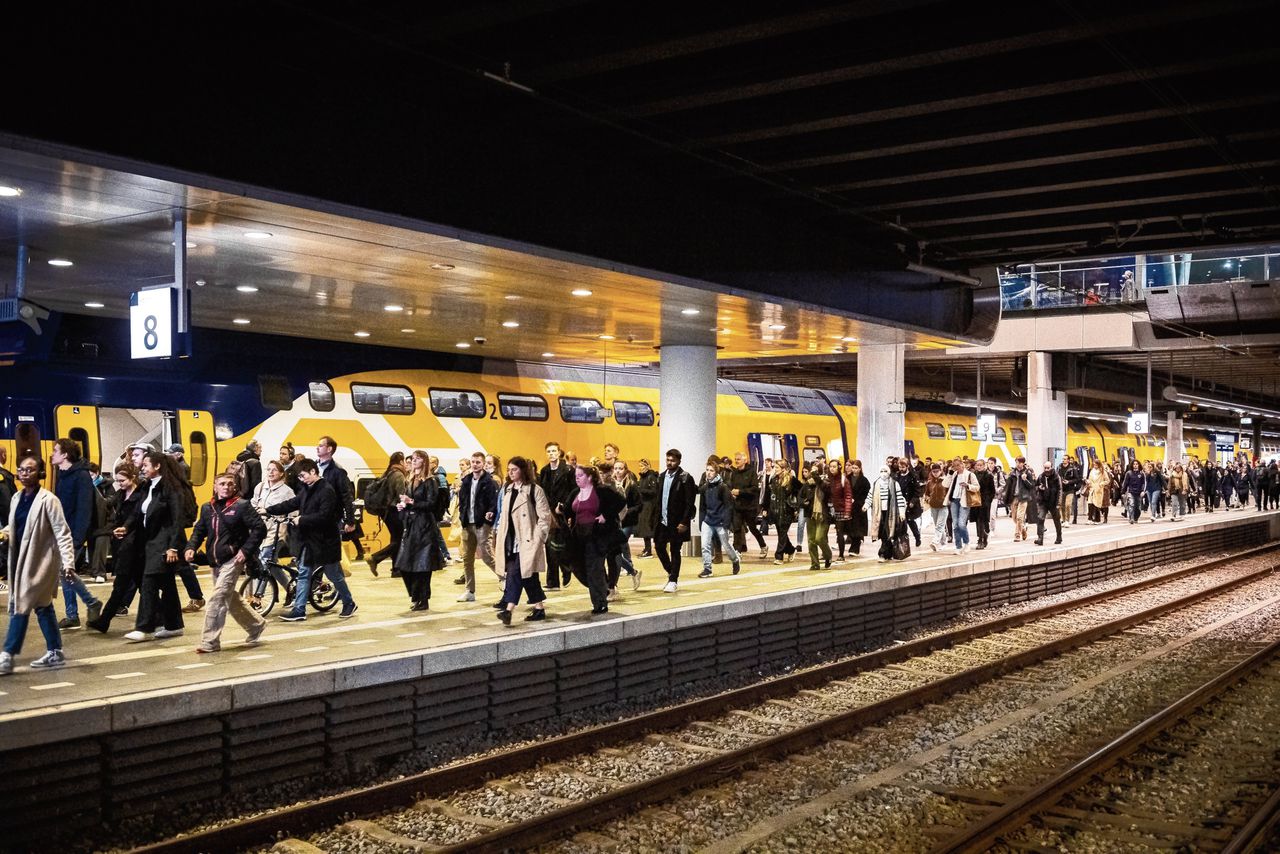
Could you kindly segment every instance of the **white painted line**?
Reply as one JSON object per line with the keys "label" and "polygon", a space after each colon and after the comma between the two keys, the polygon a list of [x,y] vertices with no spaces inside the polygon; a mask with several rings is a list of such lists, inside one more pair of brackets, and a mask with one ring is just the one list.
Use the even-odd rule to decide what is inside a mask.
{"label": "white painted line", "polygon": [[138,677],[147,675],[143,672],[131,672],[127,673],[115,674],[108,675],[104,678],[115,680],[116,679],[122,679]]}
{"label": "white painted line", "polygon": [[349,641],[348,642],[349,645],[360,645],[378,642],[378,639],[370,638],[365,639],[361,639]]}
{"label": "white painted line", "polygon": [[260,654],[253,654],[236,656],[237,660],[248,661],[266,659],[272,658],[271,654],[262,653]]}
{"label": "white painted line", "polygon": [[410,632],[408,633],[400,634],[395,637],[402,638],[408,638],[419,637],[424,636],[425,633],[421,632]]}
{"label": "white painted line", "polygon": [[193,663],[181,665],[177,665],[174,669],[185,670],[214,666],[212,662],[199,662],[197,663]]}
{"label": "white painted line", "polygon": [[295,651],[301,653],[306,653],[322,651],[329,648],[326,646],[315,646],[313,647],[301,648]]}
{"label": "white painted line", "polygon": [[447,632],[453,632],[466,630],[469,627],[451,627],[443,628],[442,631]]}
{"label": "white painted line", "polygon": [[31,686],[31,689],[39,691],[53,689],[70,687],[74,687],[74,683],[66,682],[59,682],[36,686]]}

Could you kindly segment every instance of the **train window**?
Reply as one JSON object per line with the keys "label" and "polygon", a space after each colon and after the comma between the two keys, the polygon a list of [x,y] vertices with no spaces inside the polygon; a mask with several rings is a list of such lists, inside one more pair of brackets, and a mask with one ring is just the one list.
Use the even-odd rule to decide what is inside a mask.
{"label": "train window", "polygon": [[412,415],[415,410],[415,400],[412,392],[408,387],[388,385],[360,384],[352,383],[351,388],[352,405],[356,412],[364,414],[387,414]]}
{"label": "train window", "polygon": [[965,429],[962,425],[948,425],[949,436],[951,440],[965,441],[968,437],[967,431]]}
{"label": "train window", "polygon": [[1007,436],[1005,428],[997,426],[994,432],[993,440],[992,441],[1000,443],[1006,442]]}
{"label": "train window", "polygon": [[1025,432],[1022,428],[1012,427],[1010,429],[1013,442],[1016,444],[1026,444],[1026,437]]}
{"label": "train window", "polygon": [[574,423],[603,423],[604,419],[603,408],[599,400],[567,397],[559,397],[559,404],[561,416],[565,422]]}
{"label": "train window", "polygon": [[1105,423],[1108,430],[1112,435],[1127,435],[1127,430],[1123,427],[1119,426],[1117,423],[1109,421]]}
{"label": "train window", "polygon": [[647,403],[615,400],[613,404],[615,422],[620,425],[643,426],[654,426],[654,414],[651,406]]}
{"label": "train window", "polygon": [[78,427],[70,429],[68,437],[74,441],[79,446],[82,458],[88,461],[92,458],[89,447],[89,440],[87,431],[83,428]]}
{"label": "train window", "polygon": [[486,412],[486,402],[484,396],[476,390],[442,389],[431,388],[428,394],[431,410],[438,417],[483,418]]}
{"label": "train window", "polygon": [[259,375],[258,379],[260,400],[264,408],[277,411],[291,411],[293,403],[293,396],[288,379],[284,376],[272,375]]}
{"label": "train window", "polygon": [[317,412],[329,412],[335,409],[335,398],[332,386],[325,382],[310,382],[308,386],[308,393],[309,403],[312,409]]}
{"label": "train window", "polygon": [[41,436],[39,427],[32,421],[19,420],[16,426],[14,437],[16,452],[13,462],[15,464],[21,461],[26,455],[34,454],[37,458],[41,458],[40,450]]}
{"label": "train window", "polygon": [[549,419],[549,409],[546,400],[539,395],[499,393],[497,397],[499,411],[503,419],[512,420],[545,421]]}
{"label": "train window", "polygon": [[196,431],[190,434],[188,449],[187,461],[190,467],[190,479],[192,486],[200,486],[204,484],[207,478],[208,466],[208,445],[205,433]]}
{"label": "train window", "polygon": [[927,434],[930,439],[943,439],[947,435],[942,424],[927,422],[926,424]]}

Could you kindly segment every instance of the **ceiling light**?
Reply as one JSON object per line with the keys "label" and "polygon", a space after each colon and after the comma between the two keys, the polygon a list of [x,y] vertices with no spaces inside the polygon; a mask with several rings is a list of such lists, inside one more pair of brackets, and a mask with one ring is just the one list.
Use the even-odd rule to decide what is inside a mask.
{"label": "ceiling light", "polygon": [[770,324],[768,328],[772,330],[779,331],[783,330],[786,328],[785,324]]}
{"label": "ceiling light", "polygon": [[551,352],[545,352],[541,354],[542,359],[543,358],[552,358],[556,355],[555,354]]}
{"label": "ceiling light", "polygon": [[360,330],[353,333],[355,337],[364,338],[370,337],[371,332]]}
{"label": "ceiling light", "polygon": [[598,336],[599,340],[610,341],[615,340],[615,336],[607,334],[603,334]]}
{"label": "ceiling light", "polygon": [[503,298],[509,301],[518,301],[522,299],[522,295],[512,294],[508,294]]}
{"label": "ceiling light", "polygon": [[578,288],[571,291],[571,295],[578,297],[585,297],[590,296],[594,293],[591,290],[583,288]]}
{"label": "ceiling light", "polygon": [[247,325],[251,323],[250,319],[244,318],[235,318],[232,323],[239,325]]}
{"label": "ceiling light", "polygon": [[394,304],[388,304],[384,306],[384,311],[389,312],[400,312],[404,310],[404,308],[402,305]]}
{"label": "ceiling light", "polygon": [[255,293],[260,290],[256,286],[248,285],[240,285],[235,287],[237,291],[243,293]]}
{"label": "ceiling light", "polygon": [[85,378],[90,380],[101,381],[105,381],[105,377],[99,376],[89,376]]}
{"label": "ceiling light", "polygon": [[[188,240],[185,245],[189,249],[196,248],[197,244]],[[176,246],[176,242],[171,240],[171,246]]]}
{"label": "ceiling light", "polygon": [[20,196],[22,192],[19,188],[8,186],[0,186],[0,197],[15,197]]}
{"label": "ceiling light", "polygon": [[325,292],[317,292],[315,295],[317,299],[326,299],[329,295]]}
{"label": "ceiling light", "polygon": [[256,240],[265,240],[273,237],[272,233],[264,231],[247,231],[242,233],[245,238]]}
{"label": "ceiling light", "polygon": [[449,271],[455,269],[455,265],[444,263],[434,263],[430,265],[430,269],[441,271]]}
{"label": "ceiling light", "polygon": [[57,267],[68,267],[73,266],[73,262],[66,259],[55,258],[48,261],[49,265]]}
{"label": "ceiling light", "polygon": [[847,342],[856,342],[859,338],[852,336],[846,336],[841,338],[842,341]]}
{"label": "ceiling light", "polygon": [[406,334],[411,334],[416,332],[416,330],[412,328],[402,328],[399,332]]}
{"label": "ceiling light", "polygon": [[83,305],[88,308],[96,309],[105,308],[104,304],[100,302],[87,302]]}
{"label": "ceiling light", "polygon": [[517,328],[521,325],[518,321],[511,320],[502,322],[502,326],[508,328]]}
{"label": "ceiling light", "polygon": [[206,281],[203,279],[197,279],[195,282],[196,285],[200,287],[204,287],[206,285]]}
{"label": "ceiling light", "polygon": [[684,315],[688,316],[692,316],[700,314],[700,310],[695,308],[685,308],[680,312]]}
{"label": "ceiling light", "polygon": [[468,342],[459,342],[455,344],[455,348],[463,349],[471,348],[471,344]]}

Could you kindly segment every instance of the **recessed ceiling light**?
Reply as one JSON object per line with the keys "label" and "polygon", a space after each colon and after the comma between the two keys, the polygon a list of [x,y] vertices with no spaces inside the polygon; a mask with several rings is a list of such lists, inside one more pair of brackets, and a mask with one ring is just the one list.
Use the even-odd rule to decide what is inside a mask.
{"label": "recessed ceiling light", "polygon": [[594,293],[591,290],[583,288],[579,288],[571,291],[571,295],[578,297],[585,297],[590,296]]}
{"label": "recessed ceiling light", "polygon": [[517,328],[521,325],[518,321],[511,320],[502,322],[502,326],[508,328]]}
{"label": "recessed ceiling light", "polygon": [[197,279],[195,282],[196,285],[200,287],[204,287],[206,285],[206,281],[202,279]]}
{"label": "recessed ceiling light", "polygon": [[99,376],[88,376],[87,379],[98,381],[105,381],[105,377]]}
{"label": "recessed ceiling light", "polygon": [[264,231],[245,231],[242,235],[246,238],[256,240],[265,240],[273,237],[272,233]]}
{"label": "recessed ceiling light", "polygon": [[251,323],[250,319],[244,318],[235,318],[232,323],[239,325],[247,325]]}
{"label": "recessed ceiling light", "polygon": [[73,262],[66,259],[55,258],[48,261],[49,265],[57,267],[68,267],[73,266]]}
{"label": "recessed ceiling light", "polygon": [[85,307],[96,309],[105,308],[104,304],[100,302],[88,302],[84,303]]}
{"label": "recessed ceiling light", "polygon": [[454,347],[461,349],[467,349],[472,345],[468,342],[458,342]]}
{"label": "recessed ceiling light", "polygon": [[412,328],[402,328],[399,332],[406,334],[411,334],[416,332],[416,330]]}
{"label": "recessed ceiling light", "polygon": [[541,354],[541,357],[546,358],[551,358],[555,356],[555,354],[551,352],[545,352]]}
{"label": "recessed ceiling light", "polygon": [[851,336],[846,336],[841,338],[842,341],[847,342],[855,342],[858,340],[857,337]]}
{"label": "recessed ceiling light", "polygon": [[772,330],[776,330],[778,331],[783,330],[787,327],[783,324],[771,324],[768,328]]}
{"label": "recessed ceiling light", "polygon": [[449,271],[455,269],[455,265],[444,263],[434,263],[430,265],[431,269],[441,271]]}
{"label": "recessed ceiling light", "polygon": [[389,312],[400,312],[404,310],[404,306],[397,304],[388,304],[384,306],[384,311]]}
{"label": "recessed ceiling light", "polygon": [[508,294],[504,296],[504,300],[513,301],[518,301],[522,299],[522,295],[512,294]]}
{"label": "recessed ceiling light", "polygon": [[260,290],[255,286],[249,285],[240,285],[236,287],[236,291],[243,293],[255,293]]}
{"label": "recessed ceiling light", "polygon": [[15,197],[20,196],[22,192],[19,188],[8,186],[0,186],[0,197]]}
{"label": "recessed ceiling light", "polygon": [[700,310],[695,308],[685,308],[680,312],[684,315],[688,316],[692,316],[700,314]]}
{"label": "recessed ceiling light", "polygon": [[615,336],[606,334],[598,335],[599,340],[610,341],[615,340]]}
{"label": "recessed ceiling light", "polygon": [[[195,242],[187,241],[185,245],[189,249],[198,247]],[[171,240],[171,246],[176,246],[176,242]]]}
{"label": "recessed ceiling light", "polygon": [[364,338],[370,337],[371,332],[360,330],[353,333],[355,337]]}

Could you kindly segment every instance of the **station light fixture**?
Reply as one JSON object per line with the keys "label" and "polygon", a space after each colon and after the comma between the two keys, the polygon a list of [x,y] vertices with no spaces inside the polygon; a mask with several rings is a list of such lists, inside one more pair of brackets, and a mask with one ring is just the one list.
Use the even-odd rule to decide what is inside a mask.
{"label": "station light fixture", "polygon": [[239,292],[248,294],[249,293],[255,293],[259,291],[258,287],[250,285],[238,285],[235,289]]}
{"label": "station light fixture", "polygon": [[517,294],[508,294],[504,296],[504,300],[511,301],[518,301],[522,299],[522,296]]}
{"label": "station light fixture", "polygon": [[686,308],[681,310],[681,314],[688,316],[695,316],[701,313],[699,309],[695,308]]}
{"label": "station light fixture", "polygon": [[73,266],[73,262],[67,259],[57,258],[49,260],[47,263],[52,266],[59,267],[69,267]]}
{"label": "station light fixture", "polygon": [[355,337],[362,338],[366,338],[370,337],[371,333],[367,331],[362,330],[358,330],[353,333]]}
{"label": "station light fixture", "polygon": [[771,330],[777,331],[781,331],[786,329],[786,324],[771,324],[767,327]]}
{"label": "station light fixture", "polygon": [[232,322],[237,325],[248,325],[252,322],[247,318],[235,318]]}
{"label": "station light fixture", "polygon": [[593,293],[590,289],[583,288],[572,289],[571,294],[576,297],[587,297],[592,295]]}
{"label": "station light fixture", "polygon": [[1259,406],[1254,404],[1213,397],[1197,393],[1185,391],[1171,385],[1163,389],[1162,397],[1168,401],[1189,405],[1195,405],[1207,407],[1243,415],[1249,415],[1280,420],[1280,411]]}
{"label": "station light fixture", "polygon": [[84,303],[85,307],[93,309],[100,309],[105,307],[105,304],[101,302],[92,301]]}
{"label": "station light fixture", "polygon": [[552,358],[556,355],[551,352],[543,352],[541,355],[542,358]]}
{"label": "station light fixture", "polygon": [[607,334],[602,334],[598,336],[599,340],[608,341],[615,340],[615,336]]}
{"label": "station light fixture", "polygon": [[0,185],[0,197],[10,198],[19,196],[23,193],[20,188],[4,185]]}
{"label": "station light fixture", "polygon": [[413,328],[402,328],[399,332],[406,334],[411,334],[417,331]]}
{"label": "station light fixture", "polygon": [[471,342],[457,342],[455,345],[456,348],[461,349],[467,349],[471,347]]}
{"label": "station light fixture", "polygon": [[450,271],[454,269],[456,265],[444,263],[434,263],[430,265],[431,270],[444,271]]}
{"label": "station light fixture", "polygon": [[389,312],[400,312],[404,311],[404,306],[397,304],[388,304],[384,306],[384,311]]}
{"label": "station light fixture", "polygon": [[265,240],[273,238],[273,234],[269,232],[256,230],[252,230],[243,232],[243,237],[254,240]]}
{"label": "station light fixture", "polygon": [[520,325],[519,321],[510,320],[502,322],[502,326],[506,328],[518,328]]}

